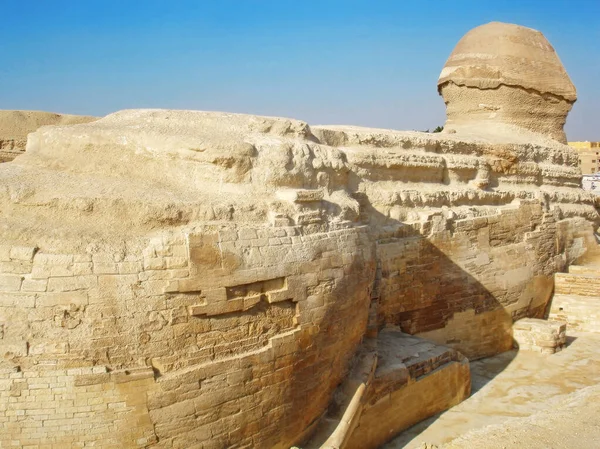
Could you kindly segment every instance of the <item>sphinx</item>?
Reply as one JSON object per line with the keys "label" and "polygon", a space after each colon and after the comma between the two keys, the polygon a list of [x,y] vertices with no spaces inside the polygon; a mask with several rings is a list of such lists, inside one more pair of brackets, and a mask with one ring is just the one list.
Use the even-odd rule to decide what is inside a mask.
{"label": "sphinx", "polygon": [[550,300],[553,274],[596,251],[594,232],[599,222],[594,197],[581,189],[577,154],[564,143],[563,125],[576,93],[551,46],[539,32],[514,25],[493,23],[475,29],[460,42],[443,69],[438,86],[448,109],[446,132],[434,134],[342,126],[311,126],[299,120],[213,112],[164,110],[124,110],[89,123],[42,127],[28,136],[26,152],[0,168],[0,381],[5,387],[0,398],[0,417],[6,417],[0,443],[137,448],[285,448],[306,442],[329,424],[328,414],[351,410],[351,423],[334,435],[345,447],[376,447],[403,429],[464,399],[470,392],[469,361],[511,349],[513,321],[519,318],[543,316]]}

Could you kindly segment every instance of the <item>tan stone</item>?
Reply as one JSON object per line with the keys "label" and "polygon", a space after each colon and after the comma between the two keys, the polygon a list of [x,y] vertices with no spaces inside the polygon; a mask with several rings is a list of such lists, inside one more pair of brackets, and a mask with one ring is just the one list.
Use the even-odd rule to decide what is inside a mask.
{"label": "tan stone", "polygon": [[576,99],[575,88],[551,45],[539,31],[517,25],[494,22],[470,30],[458,43],[445,65],[438,80],[438,89],[446,104],[448,118],[445,128],[454,130],[470,122],[479,122],[480,126],[492,123],[501,123],[513,125],[546,135],[561,142],[567,143],[563,128],[567,115]]}
{"label": "tan stone", "polygon": [[23,277],[16,275],[0,275],[0,292],[19,291],[22,281]]}
{"label": "tan stone", "polygon": [[33,132],[42,126],[51,125],[61,125],[83,123],[95,120],[95,117],[59,114],[37,111],[15,111],[8,110],[4,111],[0,111],[0,162],[6,162],[11,160],[25,151],[26,142],[28,133]]}
{"label": "tan stone", "polygon": [[525,350],[541,352],[545,354],[552,354],[563,349],[566,343],[566,331],[567,327],[566,323],[527,318],[516,322],[513,327],[513,337],[520,350]]}

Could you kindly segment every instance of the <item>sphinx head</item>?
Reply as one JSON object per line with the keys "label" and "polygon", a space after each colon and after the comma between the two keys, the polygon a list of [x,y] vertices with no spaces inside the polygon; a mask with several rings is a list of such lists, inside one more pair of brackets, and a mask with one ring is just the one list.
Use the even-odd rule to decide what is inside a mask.
{"label": "sphinx head", "polygon": [[445,64],[438,81],[438,91],[443,98],[447,108],[446,128],[454,129],[472,126],[493,126],[497,124],[513,125],[566,143],[566,137],[563,129],[567,115],[576,100],[576,90],[555,51],[540,31],[512,24],[493,22],[472,29],[459,41]]}

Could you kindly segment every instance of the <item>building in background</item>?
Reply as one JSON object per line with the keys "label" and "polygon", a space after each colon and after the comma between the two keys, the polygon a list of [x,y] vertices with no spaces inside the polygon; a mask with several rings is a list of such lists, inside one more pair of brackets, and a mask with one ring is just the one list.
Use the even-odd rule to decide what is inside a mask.
{"label": "building in background", "polygon": [[600,194],[600,173],[593,175],[582,175],[582,189],[592,191],[595,193]]}
{"label": "building in background", "polygon": [[583,175],[590,175],[598,173],[600,174],[600,142],[580,141],[582,142],[568,142],[568,145],[576,149],[579,154],[580,162],[580,167]]}

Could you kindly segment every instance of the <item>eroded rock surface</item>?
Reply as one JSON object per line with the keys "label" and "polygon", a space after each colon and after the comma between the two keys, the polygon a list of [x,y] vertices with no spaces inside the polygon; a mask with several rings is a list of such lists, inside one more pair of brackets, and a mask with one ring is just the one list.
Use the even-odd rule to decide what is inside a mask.
{"label": "eroded rock surface", "polygon": [[493,22],[473,29],[460,40],[443,68],[438,81],[438,90],[446,102],[448,119],[445,129],[453,129],[466,125],[473,126],[475,122],[480,122],[478,126],[492,126],[496,124],[507,124],[541,133],[566,144],[566,139],[563,129],[567,115],[576,99],[576,90],[552,46],[539,31],[517,25]]}

